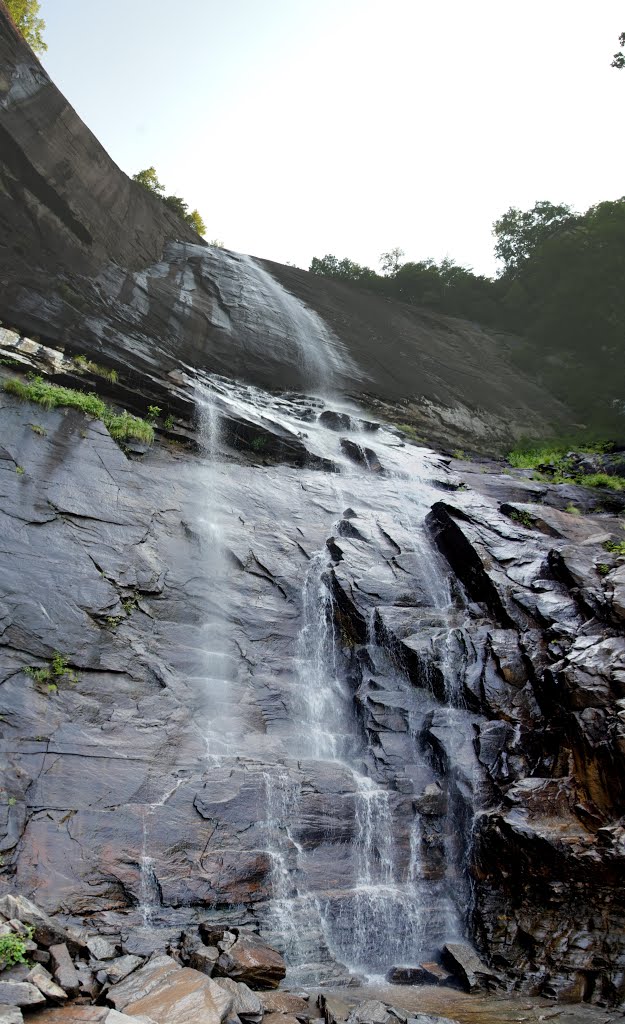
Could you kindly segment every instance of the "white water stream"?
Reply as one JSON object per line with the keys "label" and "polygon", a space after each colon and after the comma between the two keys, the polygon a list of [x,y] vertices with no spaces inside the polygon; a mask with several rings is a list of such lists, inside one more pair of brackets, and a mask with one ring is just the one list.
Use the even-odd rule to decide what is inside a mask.
{"label": "white water stream", "polygon": [[[264,819],[273,893],[266,930],[279,941],[294,969],[312,959],[307,929],[311,921],[333,957],[353,971],[376,977],[392,964],[415,964],[441,942],[461,935],[461,916],[445,878],[433,882],[425,877],[421,866],[422,822],[416,811],[410,829],[408,854],[398,845],[394,795],[385,779],[372,777],[367,745],[356,718],[353,693],[345,676],[337,639],[335,610],[327,576],[333,565],[327,546],[313,553],[301,584],[301,624],[295,654],[297,681],[290,735],[283,740],[290,765],[304,761],[344,773],[351,780],[353,812],[353,871],[351,887],[338,896],[320,891],[307,878],[307,853],[293,837],[291,825],[299,813],[302,795],[284,761],[263,766],[265,800]],[[214,583],[220,601],[208,607],[204,631],[204,675],[199,681],[205,692],[207,755],[214,760],[244,752],[245,746],[235,694],[229,633],[230,611],[222,584],[228,572],[222,510],[217,499],[221,441],[220,418],[223,410],[261,425],[265,416],[296,438],[305,429],[307,450],[336,464],[338,475],[328,475],[329,535],[335,532],[338,519],[353,497],[376,507],[379,477],[348,459],[340,443],[341,434],[314,417],[324,400],[299,400],[308,416],[304,424],[293,402],[255,388],[221,381],[198,388],[202,443],[204,448],[204,507],[198,526],[202,539],[202,569]],[[432,472],[432,457],[407,448],[384,428],[372,436],[360,422],[360,410],[334,401],[331,408],[351,417],[350,439],[364,448],[373,444],[385,465],[383,510],[408,531],[422,566],[416,603],[429,608],[442,619],[438,657],[449,699],[456,699],[449,650],[451,597],[448,584],[422,523],[435,497],[426,480]],[[269,305],[272,322],[282,317],[286,341],[295,346],[314,385],[330,390],[334,371],[346,362],[322,322],[248,257],[242,259],[243,283],[255,303]],[[145,907],[144,922],[150,921],[151,862],[144,844]],[[368,646],[372,663],[389,661],[371,633]],[[397,686],[410,690],[408,682],[398,673]]]}

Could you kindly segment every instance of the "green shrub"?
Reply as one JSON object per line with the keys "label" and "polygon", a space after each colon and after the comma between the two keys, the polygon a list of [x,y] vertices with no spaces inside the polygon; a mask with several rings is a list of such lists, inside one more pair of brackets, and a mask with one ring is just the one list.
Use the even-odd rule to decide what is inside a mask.
{"label": "green shrub", "polygon": [[510,519],[520,523],[520,524],[529,529],[533,529],[533,521],[529,513],[525,510],[517,510],[513,509],[509,514]]}
{"label": "green shrub", "polygon": [[58,691],[58,685],[64,678],[70,685],[74,685],[78,682],[78,677],[75,671],[69,668],[69,660],[67,656],[55,651],[50,662],[46,665],[38,668],[32,667],[28,667],[23,671],[34,680],[37,685],[45,685],[50,693]]}
{"label": "green shrub", "polygon": [[88,393],[48,383],[41,377],[35,377],[27,382],[12,377],[3,384],[6,391],[21,399],[36,402],[48,410],[58,407],[72,407],[103,421],[112,437],[119,442],[135,438],[150,444],[154,438],[154,431],[152,426],[144,420],[124,411],[118,414],[93,392]]}
{"label": "green shrub", "polygon": [[619,491],[625,490],[625,480],[619,477],[609,475],[606,473],[600,472],[598,473],[585,475],[578,480],[586,486],[595,487],[604,487],[612,490]]}
{"label": "green shrub", "polygon": [[605,550],[620,556],[625,556],[625,541],[616,542],[614,541],[605,541],[602,546]]}
{"label": "green shrub", "polygon": [[508,461],[513,467],[523,469],[536,469],[543,466],[553,466],[554,470],[560,468],[565,452],[563,449],[551,447],[545,447],[543,448],[521,449],[514,450],[508,453]]}
{"label": "green shrub", "polygon": [[[26,940],[15,933],[0,936],[0,964],[2,969],[9,968],[19,963],[26,964],[28,963],[25,956],[26,950]],[[25,926],[28,930],[28,937],[32,938],[34,930],[31,926]]]}
{"label": "green shrub", "polygon": [[103,421],[112,437],[118,441],[136,439],[149,444],[154,440],[154,431],[152,426],[144,420],[124,411],[120,414],[114,414],[110,409]]}
{"label": "green shrub", "polygon": [[571,503],[566,506],[565,511],[569,514],[579,516],[583,515],[581,511],[578,507]]}

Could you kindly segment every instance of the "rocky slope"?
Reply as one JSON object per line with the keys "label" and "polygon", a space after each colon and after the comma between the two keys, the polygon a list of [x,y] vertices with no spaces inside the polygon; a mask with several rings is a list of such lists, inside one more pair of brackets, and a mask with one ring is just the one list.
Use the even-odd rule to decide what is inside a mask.
{"label": "rocky slope", "polygon": [[544,484],[489,464],[457,464],[409,441],[393,422],[419,423],[430,441],[489,451],[532,424],[537,433],[567,417],[537,386],[510,374],[504,340],[487,337],[480,329],[332,286],[295,270],[208,248],[113,165],[8,24],[0,2],[0,170],[1,278],[0,379],[42,373],[53,385],[94,391],[119,410],[152,411],[158,442],[115,443],[103,422],[70,407],[48,408],[0,391],[0,733],[4,760],[0,796],[0,888],[32,897],[47,912],[96,933],[118,936],[127,956],[181,944],[183,931],[231,927],[262,935],[285,955],[292,983],[343,983],[358,976],[439,976],[441,951],[469,937],[489,964],[488,984],[568,999],[615,1005],[624,995],[623,819],[625,566],[618,553],[624,501],[619,493]]}
{"label": "rocky slope", "polygon": [[[153,948],[153,931],[175,937],[199,920],[258,929],[286,954],[296,979],[345,980],[347,970],[382,972],[396,964],[436,958],[443,942],[468,933],[489,959],[502,985],[568,998],[613,1003],[623,995],[623,753],[624,567],[602,544],[620,539],[619,495],[593,493],[613,510],[574,516],[568,490],[466,466],[454,477],[443,460],[329,402],[270,394],[212,377],[195,395],[200,413],[196,427],[129,460],[101,424],[74,410],[49,410],[2,395],[2,640],[1,729],[5,759],[2,887],[31,895],[47,911],[96,930],[121,934],[129,953]],[[55,356],[17,341],[16,351],[40,368]]]}

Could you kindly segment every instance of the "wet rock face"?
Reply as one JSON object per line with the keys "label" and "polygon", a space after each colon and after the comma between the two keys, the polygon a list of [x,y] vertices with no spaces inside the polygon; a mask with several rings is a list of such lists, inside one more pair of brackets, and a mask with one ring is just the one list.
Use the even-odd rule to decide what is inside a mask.
{"label": "wet rock face", "polygon": [[[623,722],[623,652],[616,555],[606,575],[594,569],[609,556],[601,544],[617,527],[610,515],[575,517],[548,506],[519,502],[519,491],[494,501],[472,490],[440,491],[448,476],[444,464],[384,430],[349,437],[374,453],[386,472],[373,474],[343,451],[340,432],[319,422],[317,404],[216,383],[213,398],[221,429],[203,429],[193,455],[159,443],[140,461],[128,459],[102,426],[73,411],[46,410],[2,395],[0,634],[0,727],[4,757],[0,880],[5,892],[29,892],[53,920],[5,895],[0,914],[35,925],[55,985],[79,935],[71,928],[88,923],[94,964],[59,983],[84,993],[136,976],[137,958],[179,944],[198,1001],[220,996],[194,976],[274,985],[285,966],[312,980],[345,980],[349,970],[432,969],[441,949],[470,936],[497,983],[567,998],[617,1002],[623,991]],[[233,440],[238,427],[265,431],[267,455]],[[66,667],[51,676],[56,651]],[[528,517],[510,519],[510,501]]]}

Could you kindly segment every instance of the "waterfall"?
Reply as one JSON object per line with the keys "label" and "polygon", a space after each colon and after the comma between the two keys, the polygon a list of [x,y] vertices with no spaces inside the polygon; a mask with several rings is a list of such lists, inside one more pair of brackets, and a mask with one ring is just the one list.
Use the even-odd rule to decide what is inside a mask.
{"label": "waterfall", "polygon": [[202,570],[210,584],[211,597],[203,627],[202,678],[204,696],[205,736],[207,755],[217,757],[235,747],[239,737],[239,720],[233,706],[233,662],[229,631],[231,612],[228,600],[229,590],[225,521],[225,512],[220,500],[220,463],[221,427],[220,412],[213,392],[209,387],[198,385],[198,395],[200,442],[205,457],[202,468],[201,492],[203,496],[198,522],[202,545]]}
{"label": "waterfall", "polygon": [[[202,697],[207,753],[207,790],[212,764],[233,772],[235,764],[259,779],[258,844],[270,867],[264,883],[271,899],[257,911],[262,933],[285,953],[292,985],[346,979],[349,973],[377,978],[394,965],[410,965],[432,957],[441,943],[462,935],[456,844],[448,837],[457,825],[447,783],[421,743],[427,715],[440,714],[450,726],[459,697],[453,657],[454,600],[423,523],[436,494],[429,488],[427,455],[404,447],[389,430],[376,433],[376,457],[370,459],[364,413],[344,402],[335,413],[320,416],[328,399],[273,395],[256,388],[219,378],[197,386],[203,458],[199,481],[198,530],[205,599],[199,672],[193,680]],[[276,504],[271,475],[262,466],[241,468],[223,461],[228,433],[238,421],[264,429],[271,423],[280,437],[304,439],[308,451],[337,472],[301,471],[302,486],[314,496],[316,542],[300,572],[299,593],[284,589],[260,557],[254,515]],[[375,575],[371,580],[368,617],[359,645],[345,633],[334,587],[343,535],[367,547],[367,529],[385,537],[394,559],[400,549],[391,535],[398,529],[410,564],[406,571],[404,606],[431,631],[422,690],[417,690],[387,652],[375,626],[379,597]],[[255,703],[255,677],[265,678],[254,645],[245,655],[247,668],[233,657],[235,636],[244,636],[245,611],[233,584],[230,545],[235,543],[237,572],[250,571],[279,589],[287,603],[274,614],[297,616],[299,624],[278,668],[271,659],[270,686],[286,713],[274,732],[273,719],[248,727],[245,710]],[[257,263],[239,258],[240,281],[258,333],[261,309],[304,367],[312,386],[327,391],[342,363],[342,352],[321,321],[272,279]],[[411,743],[412,776],[400,780],[378,759],[356,701],[359,686],[397,693],[406,710],[406,737]],[[448,809],[431,824],[422,798],[430,792]],[[235,516],[236,486],[252,489],[245,516]],[[442,674],[444,694],[437,701],[426,680],[435,668]],[[363,454],[361,465],[353,461],[340,433],[345,429]],[[323,875],[329,851],[336,851],[337,862]],[[146,849],[145,878],[148,887],[151,867]],[[281,476],[283,486],[292,487],[290,471]],[[236,674],[245,671],[249,689]],[[385,465],[379,473],[378,452]]]}

